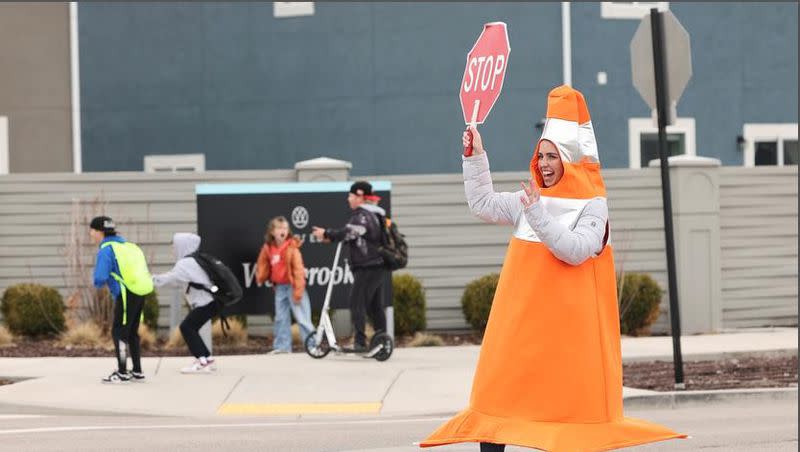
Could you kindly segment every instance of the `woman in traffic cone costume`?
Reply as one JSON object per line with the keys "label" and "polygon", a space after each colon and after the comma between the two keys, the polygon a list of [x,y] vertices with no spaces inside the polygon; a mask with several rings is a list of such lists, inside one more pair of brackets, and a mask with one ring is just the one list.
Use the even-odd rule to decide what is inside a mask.
{"label": "woman in traffic cone costume", "polygon": [[[508,444],[560,452],[608,450],[686,436],[642,420],[623,417],[622,403],[622,368],[615,271],[609,233],[606,191],[600,172],[599,157],[588,109],[581,93],[565,85],[549,92],[545,127],[530,164],[531,180],[516,193],[495,193],[480,134],[472,127],[474,155],[463,159],[465,190],[470,210],[484,221],[516,227],[507,251],[487,326],[474,379],[469,407],[440,427],[420,444],[425,447],[462,442],[481,442],[481,451],[501,451]],[[465,131],[465,145],[470,144]]]}

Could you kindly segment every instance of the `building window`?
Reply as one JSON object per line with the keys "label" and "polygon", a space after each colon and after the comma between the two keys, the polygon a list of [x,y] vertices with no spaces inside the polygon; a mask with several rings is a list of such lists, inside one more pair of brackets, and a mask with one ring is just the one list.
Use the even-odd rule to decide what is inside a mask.
{"label": "building window", "polygon": [[743,128],[744,148],[744,166],[750,167],[755,166],[776,166],[797,165],[800,158],[798,154],[798,123],[784,123],[782,124],[745,124]]}
{"label": "building window", "polygon": [[605,19],[635,19],[639,20],[644,16],[649,13],[651,8],[656,8],[660,11],[665,11],[669,9],[669,2],[601,2],[601,17]]}
{"label": "building window", "polygon": [[275,18],[283,18],[305,16],[310,16],[314,15],[314,2],[273,2],[274,7],[273,10]]}
{"label": "building window", "polygon": [[177,154],[175,155],[149,155],[144,157],[144,170],[148,173],[169,173],[198,172],[205,171],[205,154]]}
{"label": "building window", "polygon": [[8,118],[4,116],[0,116],[0,174],[9,174],[9,161]]}
{"label": "building window", "polygon": [[[629,168],[636,168],[647,167],[650,160],[659,159],[658,150],[658,130],[652,118],[629,118]],[[667,144],[669,155],[696,155],[695,128],[695,118],[676,118],[674,125],[667,126]]]}

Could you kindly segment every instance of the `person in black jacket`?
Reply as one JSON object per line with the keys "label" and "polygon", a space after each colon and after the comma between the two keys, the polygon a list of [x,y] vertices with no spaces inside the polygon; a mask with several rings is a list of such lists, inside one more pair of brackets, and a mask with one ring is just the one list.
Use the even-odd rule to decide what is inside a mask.
{"label": "person in black jacket", "polygon": [[377,250],[381,242],[381,231],[378,208],[365,203],[365,197],[374,197],[371,184],[365,181],[357,181],[351,185],[348,201],[352,214],[347,224],[340,229],[314,227],[312,233],[318,240],[341,241],[347,242],[350,252],[350,259],[354,280],[350,295],[351,307],[351,319],[356,332],[355,336],[354,351],[362,352],[367,350],[365,328],[367,311],[371,317],[376,332],[386,331],[383,294],[386,268],[383,259]]}

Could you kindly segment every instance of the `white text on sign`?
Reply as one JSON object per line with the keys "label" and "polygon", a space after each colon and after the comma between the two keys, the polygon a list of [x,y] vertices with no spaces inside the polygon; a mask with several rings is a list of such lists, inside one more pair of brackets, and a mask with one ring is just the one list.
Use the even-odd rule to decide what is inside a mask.
{"label": "white text on sign", "polygon": [[467,73],[468,77],[464,84],[464,92],[476,91],[478,90],[485,91],[488,89],[494,90],[497,77],[503,73],[505,62],[505,55],[487,56],[474,57],[469,61]]}

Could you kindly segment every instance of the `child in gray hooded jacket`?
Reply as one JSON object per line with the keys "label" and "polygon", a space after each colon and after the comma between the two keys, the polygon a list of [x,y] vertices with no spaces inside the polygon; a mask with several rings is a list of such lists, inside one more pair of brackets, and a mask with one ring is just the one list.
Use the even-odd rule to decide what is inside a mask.
{"label": "child in gray hooded jacket", "polygon": [[192,365],[181,369],[181,373],[207,373],[215,370],[214,359],[199,334],[200,328],[215,316],[219,312],[212,296],[209,292],[189,286],[189,282],[211,287],[212,283],[208,275],[190,255],[199,249],[201,239],[198,235],[191,233],[175,233],[173,237],[173,244],[176,260],[174,267],[166,273],[153,276],[154,285],[158,287],[169,285],[179,285],[185,293],[191,310],[180,325],[180,331],[190,351],[196,359]]}

